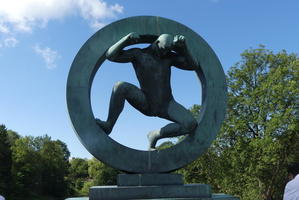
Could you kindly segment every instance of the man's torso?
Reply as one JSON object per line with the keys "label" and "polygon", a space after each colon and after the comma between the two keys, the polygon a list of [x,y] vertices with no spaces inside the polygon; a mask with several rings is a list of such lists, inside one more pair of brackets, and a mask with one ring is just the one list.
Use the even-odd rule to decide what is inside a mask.
{"label": "man's torso", "polygon": [[153,54],[146,49],[141,49],[141,53],[137,56],[133,62],[133,64],[137,78],[139,82],[141,89],[145,95],[148,102],[152,110],[160,109],[163,107],[167,106],[170,100],[173,99],[170,83],[171,69],[171,60],[167,56],[163,57],[159,57]]}

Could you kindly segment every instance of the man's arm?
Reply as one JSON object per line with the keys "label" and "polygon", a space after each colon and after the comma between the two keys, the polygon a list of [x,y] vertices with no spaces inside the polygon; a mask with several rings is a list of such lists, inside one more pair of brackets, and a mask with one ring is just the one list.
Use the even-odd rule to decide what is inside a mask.
{"label": "man's arm", "polygon": [[176,53],[172,53],[171,56],[172,62],[172,66],[174,66],[180,69],[187,70],[195,70],[194,64],[193,66],[191,62],[189,62],[187,58]]}
{"label": "man's arm", "polygon": [[178,68],[185,70],[195,70],[195,67],[188,53],[187,54],[187,49],[184,36],[180,35],[176,35],[174,39],[173,46],[174,44],[174,50],[179,53],[173,53],[172,51],[171,55],[172,65]]}
{"label": "man's arm", "polygon": [[139,35],[136,33],[130,33],[124,37],[117,42],[108,49],[106,53],[106,58],[111,61],[115,62],[119,62],[124,63],[133,61],[134,57],[135,59],[136,54],[140,52],[140,49],[136,48],[134,48],[127,50],[123,50],[125,47],[132,44],[139,39]]}

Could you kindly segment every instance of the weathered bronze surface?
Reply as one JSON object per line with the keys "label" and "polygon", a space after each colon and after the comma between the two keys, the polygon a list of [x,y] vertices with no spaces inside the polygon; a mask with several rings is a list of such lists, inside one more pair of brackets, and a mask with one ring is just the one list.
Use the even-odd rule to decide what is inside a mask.
{"label": "weathered bronze surface", "polygon": [[[103,162],[115,168],[125,171],[137,173],[157,173],[173,171],[182,167],[191,162],[207,150],[216,136],[224,118],[226,106],[226,89],[225,76],[219,60],[211,48],[200,36],[184,25],[165,18],[148,16],[138,16],[117,21],[103,28],[93,35],[80,49],[72,64],[67,83],[67,103],[70,117],[74,128],[81,141],[92,155]],[[147,52],[154,48],[155,41],[166,42],[161,48],[168,47],[167,42],[169,38],[161,39],[162,34],[169,34],[171,38],[175,36],[180,45],[171,46],[177,55],[182,58],[186,64],[182,68],[194,70],[198,76],[202,86],[202,107],[199,118],[195,122],[188,111],[174,101],[170,88],[162,89],[157,102],[151,102],[152,89],[141,93],[142,90],[158,86],[151,82],[154,77],[152,73],[144,75],[144,71],[137,72],[137,66],[145,67],[147,63],[136,64],[128,58],[128,54],[123,58],[127,62],[132,62],[142,89],[133,89],[146,101],[137,102],[136,98],[131,102],[133,106],[147,115],[153,115],[165,118],[177,122],[166,126],[173,126],[166,136],[172,136],[190,133],[181,143],[164,150],[142,151],[129,148],[122,145],[111,139],[108,135],[113,126],[105,124],[105,121],[95,120],[91,107],[90,98],[91,85],[95,75],[101,65],[107,58],[114,61],[122,61],[119,53],[123,47],[113,52],[123,40],[127,40],[130,44],[137,43],[150,43],[149,48],[137,50],[143,55],[137,58],[141,60],[147,58],[158,60],[151,61],[158,65],[151,64],[147,67],[167,66],[163,74],[157,72],[157,80],[167,80],[163,87],[170,87],[168,80],[170,77],[169,66],[182,66],[175,63],[169,49],[161,52],[167,52],[165,59],[153,56],[159,51]],[[119,83],[116,88],[126,90],[135,86],[128,86],[129,83]],[[112,106],[114,111],[109,114],[115,116],[111,118],[116,121],[120,112],[115,111],[119,106]],[[149,134],[152,148],[155,142],[161,136],[151,139],[153,135]],[[183,114],[183,122],[178,121],[176,117]],[[130,95],[120,101],[128,100]],[[138,52],[134,50],[135,59]],[[161,64],[160,61],[172,63]],[[124,94],[123,91],[117,94]],[[133,94],[133,99],[137,94]]]}
{"label": "weathered bronze surface", "polygon": [[110,134],[118,118],[124,107],[125,101],[127,101],[138,110],[145,115],[150,116],[155,116],[169,120],[173,122],[158,130],[151,131],[148,135],[149,143],[150,141],[149,149],[154,149],[158,139],[183,135],[192,133],[197,126],[197,122],[191,112],[175,101],[172,92],[170,82],[171,70],[171,66],[186,70],[194,70],[196,68],[188,58],[187,50],[184,36],[180,35],[175,36],[168,34],[162,34],[150,45],[146,49],[134,48],[123,50],[127,46],[138,42],[141,38],[138,33],[129,33],[109,48],[106,54],[107,59],[114,62],[124,63],[128,62],[132,62],[140,87],[140,88],[130,83],[124,82],[120,82],[116,83],[112,91],[110,102],[109,113],[107,121],[97,120],[98,124],[106,134]]}

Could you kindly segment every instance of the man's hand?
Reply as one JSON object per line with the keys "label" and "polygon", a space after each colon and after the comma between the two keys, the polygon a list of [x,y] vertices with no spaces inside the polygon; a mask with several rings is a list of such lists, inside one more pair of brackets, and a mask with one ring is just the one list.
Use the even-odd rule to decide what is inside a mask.
{"label": "man's hand", "polygon": [[174,46],[179,47],[184,47],[185,45],[185,37],[181,35],[175,35],[173,42]]}
{"label": "man's hand", "polygon": [[135,43],[139,41],[140,37],[141,36],[137,33],[135,32],[131,32],[133,33],[130,33],[127,35],[127,39],[131,42]]}

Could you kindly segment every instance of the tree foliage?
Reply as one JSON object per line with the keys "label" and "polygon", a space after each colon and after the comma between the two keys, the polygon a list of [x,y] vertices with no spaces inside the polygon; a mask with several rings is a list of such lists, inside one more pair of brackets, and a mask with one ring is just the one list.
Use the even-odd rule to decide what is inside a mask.
{"label": "tree foliage", "polygon": [[32,191],[36,191],[40,192],[41,178],[41,158],[39,154],[35,145],[33,137],[25,137],[17,140],[12,147],[12,158],[13,162],[12,167],[12,172],[14,184],[14,188],[17,197],[22,195],[26,196],[30,196]]}
{"label": "tree foliage", "polygon": [[67,195],[68,189],[68,183],[66,178],[68,170],[69,161],[68,160],[70,154],[65,143],[58,140],[54,141],[48,136],[37,137],[35,138],[31,136],[21,137],[15,132],[10,130],[6,130],[5,125],[0,125],[0,164],[0,193],[4,195],[7,199],[28,199],[32,198],[36,195],[45,195],[61,197]]}
{"label": "tree foliage", "polygon": [[87,191],[83,191],[83,187],[85,182],[89,182],[88,165],[88,161],[87,159],[77,158],[73,158],[70,160],[69,175],[69,179],[72,185],[71,185],[73,193],[78,194],[76,195],[86,194],[89,192]]}
{"label": "tree foliage", "polygon": [[67,146],[62,142],[58,140],[56,141],[46,141],[43,145],[40,151],[41,159],[43,167],[42,174],[42,189],[43,193],[50,194],[56,196],[65,196],[68,189],[68,184],[65,179],[67,175],[69,165],[68,160],[70,153],[65,147]]}
{"label": "tree foliage", "polygon": [[11,154],[11,144],[9,140],[9,138],[6,127],[4,125],[0,125],[0,194],[5,194],[3,195],[8,196],[10,193],[11,192],[10,187],[12,183],[11,182],[11,173],[10,171],[12,163]]}
{"label": "tree foliage", "polygon": [[299,161],[299,124],[298,113],[299,85],[299,60],[296,54],[287,54],[286,50],[275,54],[261,46],[260,48],[247,50],[242,54],[241,61],[231,68],[228,74],[227,80],[228,84],[228,109],[227,117],[218,137],[206,154],[201,157],[183,170],[187,182],[201,182],[210,183],[216,191],[224,192],[237,195],[246,200],[252,200],[259,199],[263,200],[282,199],[283,189],[286,182],[286,166],[293,161]]}
{"label": "tree foliage", "polygon": [[87,195],[89,191],[89,187],[97,185],[115,185],[117,175],[121,171],[114,169],[95,159],[85,159],[77,158],[69,159],[70,153],[66,144],[59,140],[53,140],[47,135],[35,137],[29,136],[22,137],[17,133],[11,130],[7,130],[4,125],[0,125],[0,194],[4,195],[8,200],[45,199],[60,199],[69,195]]}
{"label": "tree foliage", "polygon": [[88,194],[88,191],[91,186],[102,185],[116,185],[117,183],[117,175],[121,173],[122,172],[109,166],[99,161],[94,158],[93,158],[89,160],[88,161],[88,169],[89,181],[85,182],[83,187],[81,191],[82,194]]}

